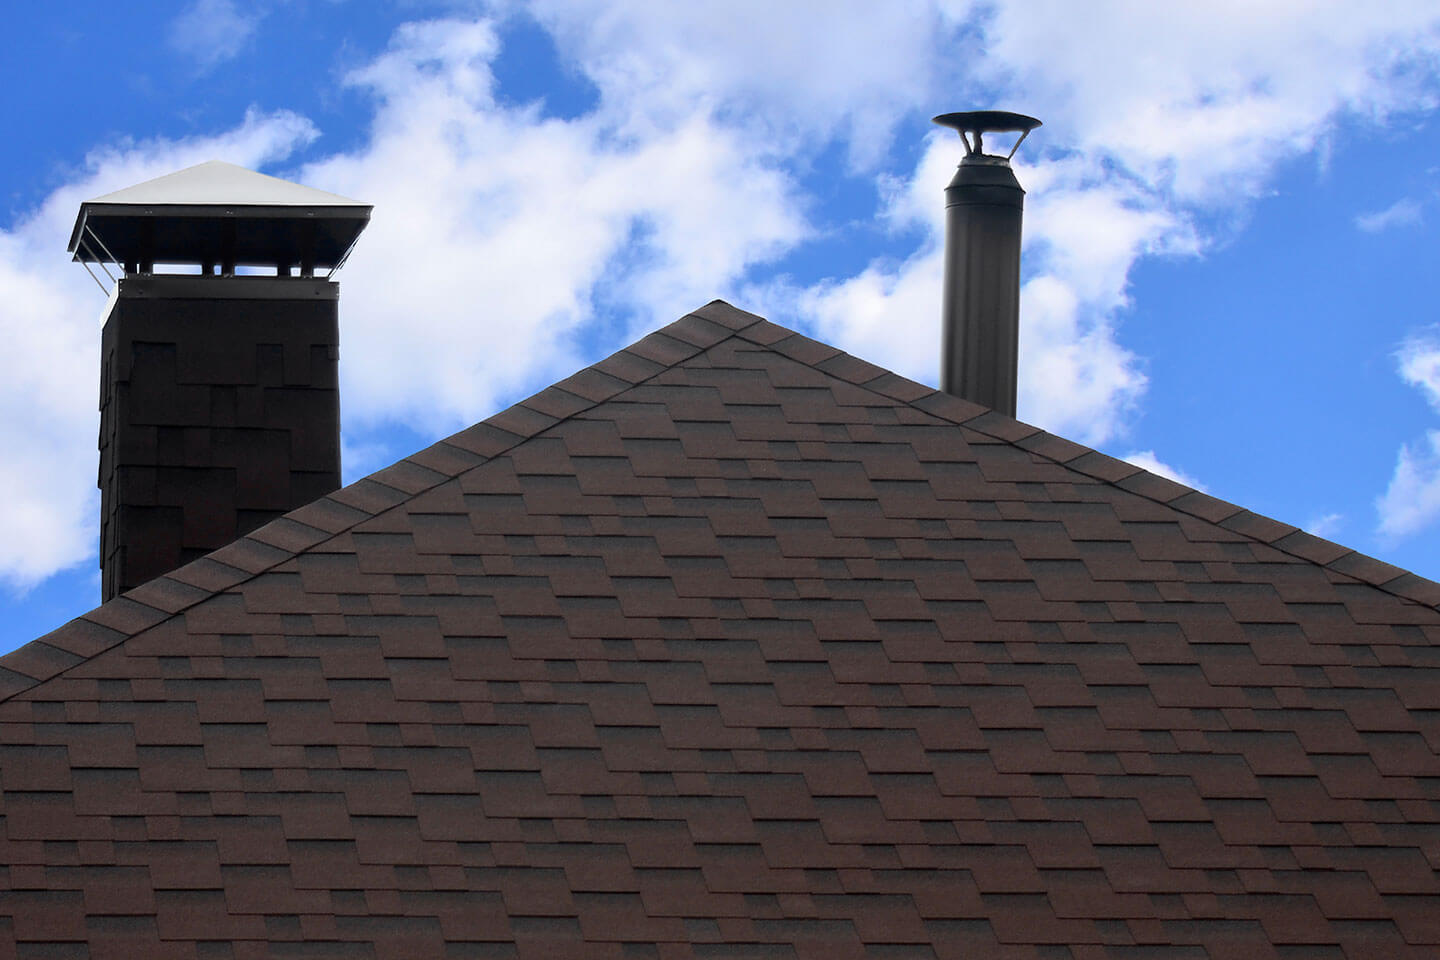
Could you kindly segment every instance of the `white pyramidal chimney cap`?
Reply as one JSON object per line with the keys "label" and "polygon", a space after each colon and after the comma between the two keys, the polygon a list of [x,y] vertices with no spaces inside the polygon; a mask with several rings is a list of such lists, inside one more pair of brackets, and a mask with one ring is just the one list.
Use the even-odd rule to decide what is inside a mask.
{"label": "white pyramidal chimney cap", "polygon": [[212,160],[146,181],[90,200],[86,204],[197,205],[363,207],[368,209],[368,205],[334,194],[253,171],[227,162]]}
{"label": "white pyramidal chimney cap", "polygon": [[368,221],[373,207],[341,196],[265,175],[223,161],[209,161],[83,202],[67,248],[78,262],[154,263],[293,264],[333,268],[342,261]]}

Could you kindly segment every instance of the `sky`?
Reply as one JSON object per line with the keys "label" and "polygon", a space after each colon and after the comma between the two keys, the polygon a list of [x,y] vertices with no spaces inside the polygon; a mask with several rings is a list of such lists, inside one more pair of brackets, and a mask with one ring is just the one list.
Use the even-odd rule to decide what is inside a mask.
{"label": "sky", "polygon": [[943,194],[963,147],[928,118],[958,109],[1010,109],[1044,120],[1014,159],[1026,195],[1019,418],[1433,579],[1440,575],[1440,11],[1433,2],[1292,0],[1163,4],[1106,0],[654,3],[601,0],[472,3],[413,0],[216,0],[123,4],[16,4],[0,43],[0,287],[0,653],[41,635],[98,604],[97,402],[102,294],[65,249],[81,201],[215,158],[374,204],[372,221],[340,276],[343,469],[347,483],[491,414],[717,297],[930,385],[937,382]]}

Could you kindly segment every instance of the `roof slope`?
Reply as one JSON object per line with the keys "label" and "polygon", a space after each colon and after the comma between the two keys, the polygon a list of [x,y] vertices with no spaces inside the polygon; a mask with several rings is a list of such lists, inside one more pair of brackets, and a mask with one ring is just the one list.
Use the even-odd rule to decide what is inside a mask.
{"label": "roof slope", "polygon": [[1423,957],[1440,948],[1440,587],[912,382],[717,302],[521,404],[137,590],[0,660],[0,786],[4,813],[0,951],[36,956],[312,957],[690,956]]}

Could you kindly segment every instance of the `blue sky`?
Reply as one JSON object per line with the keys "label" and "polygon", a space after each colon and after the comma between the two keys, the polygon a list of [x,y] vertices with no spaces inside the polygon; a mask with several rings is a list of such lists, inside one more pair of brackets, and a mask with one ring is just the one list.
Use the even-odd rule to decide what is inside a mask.
{"label": "blue sky", "polygon": [[942,192],[962,149],[927,120],[936,113],[997,106],[1045,120],[1016,158],[1027,199],[1020,418],[1420,573],[1440,578],[1440,235],[1440,16],[1433,4],[1024,2],[640,4],[594,0],[476,3],[201,0],[168,4],[23,4],[8,13],[0,66],[0,121],[12,138],[0,157],[0,449],[0,651],[44,633],[97,603],[95,453],[100,294],[64,249],[80,201],[207,159],[223,159],[376,204],[374,220],[342,275],[342,397],[347,480],[367,473],[536,390],[717,296],[925,382],[935,380]]}

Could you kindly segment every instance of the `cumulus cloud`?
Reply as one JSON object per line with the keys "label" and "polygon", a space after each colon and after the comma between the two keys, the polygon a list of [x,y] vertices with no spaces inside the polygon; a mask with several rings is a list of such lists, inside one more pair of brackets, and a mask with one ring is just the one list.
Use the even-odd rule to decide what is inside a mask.
{"label": "cumulus cloud", "polygon": [[1109,159],[1117,170],[1182,201],[1226,205],[1262,191],[1277,161],[1315,148],[1340,112],[1379,119],[1394,112],[1434,108],[1433,58],[1440,43],[1440,14],[1425,0],[1366,5],[1337,0],[1299,0],[1261,5],[1243,0],[1221,0],[1203,5],[1149,4],[1112,0],[1077,5],[1060,0],[987,5],[984,52],[974,69],[1034,106],[1054,140]]}
{"label": "cumulus cloud", "polygon": [[[489,64],[499,50],[495,32],[486,20],[412,23],[398,30],[387,50],[345,80],[374,100],[369,137],[361,147],[282,174],[377,205],[375,215],[344,276],[346,445],[350,453],[377,459],[372,426],[400,422],[432,437],[493,412],[502,397],[526,393],[643,330],[722,293],[754,262],[793,245],[807,229],[790,181],[738,131],[704,110],[640,128],[626,128],[619,105],[570,122],[542,118],[534,108],[498,106]],[[89,279],[59,256],[81,201],[213,157],[255,168],[283,160],[318,133],[304,117],[253,114],[233,130],[210,138],[116,144],[94,153],[74,179],[0,237],[0,322],[12,331],[0,399],[12,466],[0,473],[0,580],[21,587],[94,553],[94,451],[99,299]],[[580,326],[599,314],[611,325],[604,349],[585,347],[576,339]]]}
{"label": "cumulus cloud", "polygon": [[7,347],[0,355],[0,445],[6,452],[0,475],[0,582],[20,590],[95,553],[99,497],[95,490],[95,438],[98,428],[99,323],[104,300],[84,271],[63,256],[77,209],[84,200],[215,157],[253,167],[278,160],[315,136],[313,125],[292,113],[249,114],[236,128],[217,136],[181,141],[159,140],[120,143],[92,153],[70,183],[54,191],[41,206],[0,233],[0,325]]}
{"label": "cumulus cloud", "polygon": [[1153,450],[1138,450],[1125,454],[1122,459],[1145,470],[1184,485],[1203,492],[1207,489],[1203,484],[1188,474],[1160,460]]}
{"label": "cumulus cloud", "polygon": [[[718,295],[764,294],[740,303],[806,326],[854,353],[933,383],[938,343],[941,190],[961,152],[952,134],[930,137],[915,155],[891,148],[891,130],[923,105],[938,110],[993,104],[1031,111],[1048,122],[1017,159],[1028,197],[1020,415],[1089,444],[1123,435],[1145,392],[1145,363],[1122,340],[1130,271],[1141,256],[1202,253],[1211,238],[1198,227],[1243,210],[1281,161],[1316,148],[1339,115],[1375,116],[1432,106],[1437,15],[1427,2],[1374,6],[1321,2],[1150,7],[1128,3],[836,2],[636,5],[595,0],[501,1],[493,9],[535,18],[555,36],[561,59],[600,91],[596,108],[568,121],[498,101],[490,65],[500,51],[490,23],[462,18],[403,26],[385,51],[344,81],[371,98],[371,124],[363,145],[292,170],[274,167],[317,132],[294,114],[257,114],[209,139],[112,144],[39,208],[0,236],[0,322],[15,333],[0,383],[0,412],[14,469],[1,472],[0,521],[0,579],[24,583],[92,552],[96,295],[87,277],[57,256],[80,200],[216,156],[376,204],[375,217],[344,275],[346,449],[375,457],[372,427],[397,420],[432,436],[490,412],[499,401],[564,375],[596,351]],[[817,156],[837,144],[848,154],[851,174],[875,180],[879,229],[904,240],[896,253],[829,277],[749,287],[752,268],[800,248],[821,222],[801,189]],[[206,66],[241,50],[259,16],[227,0],[197,0],[177,19],[171,42]]]}
{"label": "cumulus cloud", "polygon": [[168,38],[171,48],[192,59],[202,69],[208,69],[237,55],[255,31],[263,15],[252,8],[243,14],[232,0],[195,0],[171,22]]}
{"label": "cumulus cloud", "polygon": [[345,271],[345,391],[348,428],[398,419],[429,434],[457,428],[493,411],[498,399],[567,374],[581,362],[576,333],[606,302],[623,304],[622,337],[711,299],[742,274],[747,265],[796,242],[805,228],[785,176],[744,149],[741,137],[702,112],[635,136],[619,136],[607,118],[595,114],[571,121],[540,118],[532,108],[505,108],[496,103],[489,63],[498,51],[496,33],[488,22],[435,21],[402,27],[386,52],[347,81],[374,96],[375,110],[369,143],[355,153],[332,156],[305,169],[306,182],[375,204],[374,218]]}
{"label": "cumulus cloud", "polygon": [[1357,215],[1354,221],[1357,228],[1366,233],[1377,233],[1391,228],[1418,224],[1421,219],[1421,208],[1419,203],[1409,198],[1402,198],[1384,209],[1366,214]]}
{"label": "cumulus cloud", "polygon": [[[1430,430],[1423,441],[1403,444],[1398,453],[1394,472],[1385,492],[1376,499],[1379,535],[1392,541],[1411,535],[1440,519],[1440,430]],[[1440,331],[1432,329],[1407,338],[1395,354],[1398,370],[1403,381],[1421,391],[1432,408],[1440,414]]]}
{"label": "cumulus cloud", "polygon": [[733,0],[724,4],[673,3],[641,4],[594,0],[540,0],[522,5],[554,34],[563,54],[574,61],[600,89],[603,109],[614,111],[628,131],[670,126],[695,112],[717,111],[729,127],[743,130],[748,147],[774,155],[790,153],[838,136],[858,166],[871,166],[888,152],[893,125],[917,106],[957,91],[944,80],[955,77],[953,39],[944,10],[925,0],[899,0],[879,6],[867,0],[802,0],[777,4],[768,0]]}
{"label": "cumulus cloud", "polygon": [[[1362,8],[1319,0],[1273,5],[1227,2],[1202,8],[1110,2],[1080,5],[1052,0],[1038,3],[939,3],[944,57],[934,57],[922,43],[907,48],[912,74],[928,78],[921,87],[968,91],[980,102],[997,99],[1040,116],[1047,124],[1020,153],[1017,173],[1027,190],[1019,416],[1089,444],[1101,444],[1125,433],[1146,386],[1144,363],[1121,340],[1130,271],[1143,255],[1199,255],[1217,238],[1198,224],[1239,222],[1280,162],[1319,148],[1340,116],[1381,120],[1395,112],[1434,107],[1434,57],[1440,49],[1440,20],[1431,4],[1415,2]],[[778,299],[794,304],[825,338],[912,376],[935,381],[942,225],[940,190],[960,152],[952,139],[931,138],[913,172],[897,187],[889,172],[876,177],[885,200],[881,219],[920,227],[925,235],[908,258],[876,260],[852,276],[838,277]],[[721,61],[728,50],[711,48],[706,56]]]}

